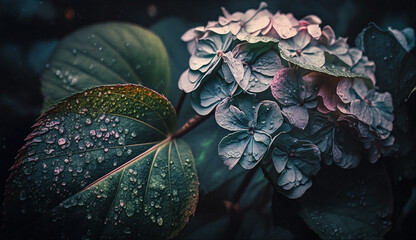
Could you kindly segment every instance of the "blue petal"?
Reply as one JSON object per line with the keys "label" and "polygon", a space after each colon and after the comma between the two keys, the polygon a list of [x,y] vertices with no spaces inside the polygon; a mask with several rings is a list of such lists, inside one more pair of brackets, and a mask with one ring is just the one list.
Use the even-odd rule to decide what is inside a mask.
{"label": "blue petal", "polygon": [[272,160],[274,165],[277,172],[280,173],[285,169],[288,160],[288,156],[287,153],[283,151],[278,148],[274,148],[272,154]]}
{"label": "blue petal", "polygon": [[216,109],[215,116],[216,121],[219,126],[230,131],[238,131],[246,129],[248,129],[248,124],[250,120],[251,120],[249,115],[248,117],[245,112],[241,111],[240,109],[235,106],[230,104],[230,100],[226,99],[226,101],[221,102],[217,107]]}
{"label": "blue petal", "polygon": [[260,103],[256,108],[256,119],[255,119],[257,124],[256,129],[261,130],[267,133],[272,134],[282,125],[283,121],[283,117],[281,113],[280,107],[278,106],[276,102],[265,100]]}
{"label": "blue petal", "polygon": [[269,145],[271,141],[271,137],[265,134],[259,133],[256,138],[247,131],[238,131],[230,134],[223,138],[219,144],[218,148],[219,154],[225,165],[229,166],[229,169],[233,168],[238,162],[243,168],[248,169],[252,169],[260,161],[267,151]]}
{"label": "blue petal", "polygon": [[237,164],[243,155],[249,143],[252,139],[248,132],[244,131],[235,132],[230,134],[223,138],[219,144],[218,149],[219,156],[223,160],[225,165],[226,165],[231,169]]}
{"label": "blue petal", "polygon": [[206,115],[210,113],[218,104],[226,98],[231,96],[235,92],[237,85],[235,82],[231,84],[228,83],[218,75],[210,78],[205,82],[201,84],[201,87],[191,93],[191,102],[192,106],[197,113],[201,115]]}
{"label": "blue petal", "polygon": [[232,52],[228,52],[222,56],[223,60],[224,60],[221,68],[223,74],[226,81],[230,83],[234,81],[238,82],[242,80],[244,75],[244,70],[243,63],[232,55]]}

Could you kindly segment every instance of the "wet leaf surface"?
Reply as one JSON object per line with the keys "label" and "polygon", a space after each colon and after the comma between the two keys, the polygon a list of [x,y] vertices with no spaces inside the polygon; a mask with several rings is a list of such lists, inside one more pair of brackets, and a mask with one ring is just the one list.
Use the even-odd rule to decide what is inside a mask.
{"label": "wet leaf surface", "polygon": [[188,145],[180,140],[171,140],[168,136],[173,129],[176,120],[175,111],[167,99],[152,90],[136,85],[116,85],[99,87],[71,96],[43,115],[34,126],[32,133],[27,137],[25,146],[20,150],[7,185],[7,197],[5,203],[6,226],[25,223],[28,229],[21,234],[38,234],[44,238],[56,238],[58,234],[64,237],[77,238],[85,237],[109,239],[152,238],[168,238],[176,236],[188,221],[188,217],[194,213],[198,194],[198,182],[192,153]]}
{"label": "wet leaf surface", "polygon": [[389,179],[381,162],[373,165],[366,163],[355,169],[349,170],[345,170],[333,167],[321,170],[320,174],[314,179],[314,186],[300,200],[300,207],[299,214],[309,226],[313,230],[323,239],[357,239],[364,238],[381,239],[391,226],[391,219],[393,201]]}
{"label": "wet leaf surface", "polygon": [[409,52],[404,49],[400,43],[391,32],[383,30],[373,23],[371,23],[365,28],[364,28],[357,38],[356,42],[370,60],[374,61],[377,66],[375,76],[377,80],[377,84],[380,88],[380,91],[388,91],[392,93],[395,104],[401,104],[409,95],[416,82],[416,56],[415,49]]}
{"label": "wet leaf surface", "polygon": [[107,84],[122,84],[129,83],[142,84],[163,94],[168,94],[170,85],[170,70],[167,52],[159,38],[150,31],[133,24],[117,22],[112,22],[94,25],[80,29],[64,38],[57,46],[47,64],[47,68],[42,77],[42,90],[45,100],[43,110],[47,110],[59,100],[75,93],[89,88]]}
{"label": "wet leaf surface", "polygon": [[327,63],[320,67],[315,66],[306,64],[297,60],[296,58],[293,58],[289,56],[284,52],[280,49],[280,56],[285,60],[301,67],[308,70],[313,71],[324,73],[332,76],[339,77],[344,77],[355,78],[353,77],[363,78],[366,80],[366,84],[372,86],[372,82],[371,81],[368,77],[361,74],[356,73],[347,69],[347,68]]}

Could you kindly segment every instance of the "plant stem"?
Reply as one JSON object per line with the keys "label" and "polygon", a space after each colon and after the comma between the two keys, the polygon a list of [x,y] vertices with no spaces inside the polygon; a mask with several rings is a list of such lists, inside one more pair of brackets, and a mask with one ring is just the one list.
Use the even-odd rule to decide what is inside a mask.
{"label": "plant stem", "polygon": [[230,221],[227,228],[226,235],[225,239],[234,239],[235,235],[239,228],[241,224],[243,215],[244,214],[241,210],[239,206],[239,202],[242,196],[246,190],[250,182],[253,178],[257,170],[259,165],[257,165],[254,169],[250,170],[245,176],[243,180],[234,194],[231,200],[231,203],[229,208],[230,212]]}
{"label": "plant stem", "polygon": [[215,112],[213,110],[211,113],[205,116],[200,116],[202,115],[197,114],[192,118],[187,121],[181,128],[171,135],[171,138],[179,138],[186,134],[187,133],[192,130],[207,119]]}
{"label": "plant stem", "polygon": [[243,180],[239,186],[237,190],[233,196],[231,200],[233,204],[238,204],[241,198],[248,186],[250,182],[254,176],[259,165],[258,164],[255,168],[249,171],[248,172],[245,176]]}
{"label": "plant stem", "polygon": [[175,107],[176,113],[177,117],[178,116],[180,112],[184,101],[186,96],[186,92],[182,91],[179,99]]}

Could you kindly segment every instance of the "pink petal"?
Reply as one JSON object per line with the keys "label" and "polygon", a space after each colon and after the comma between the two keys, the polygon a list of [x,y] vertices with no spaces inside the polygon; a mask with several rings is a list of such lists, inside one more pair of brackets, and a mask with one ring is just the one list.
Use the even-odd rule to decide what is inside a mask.
{"label": "pink petal", "polygon": [[322,28],[322,35],[323,39],[322,39],[324,44],[329,46],[334,44],[335,40],[336,37],[334,32],[332,28],[328,25],[327,25]]}
{"label": "pink petal", "polygon": [[307,27],[308,32],[313,38],[318,40],[320,37],[322,33],[320,28],[318,24],[312,24],[308,26]]}
{"label": "pink petal", "polygon": [[321,19],[315,15],[309,15],[305,17],[302,20],[309,22],[309,24],[318,24],[318,25],[322,23]]}

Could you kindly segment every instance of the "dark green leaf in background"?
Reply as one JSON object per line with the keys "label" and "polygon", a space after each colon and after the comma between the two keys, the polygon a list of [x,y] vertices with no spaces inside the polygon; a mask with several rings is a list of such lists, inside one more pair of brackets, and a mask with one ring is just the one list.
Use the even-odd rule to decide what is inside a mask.
{"label": "dark green leaf in background", "polygon": [[149,31],[134,24],[115,22],[94,25],[78,30],[64,38],[59,44],[51,56],[45,72],[42,77],[42,91],[45,97],[44,111],[52,106],[59,100],[75,93],[89,88],[107,84],[122,84],[129,83],[142,84],[163,94],[168,94],[170,85],[170,72],[169,61],[166,50],[158,37]]}
{"label": "dark green leaf in background", "polygon": [[375,62],[377,67],[375,74],[380,91],[389,91],[392,95],[393,99],[395,120],[394,118],[393,134],[396,144],[395,148],[397,153],[391,161],[387,162],[389,168],[392,172],[392,179],[398,181],[403,178],[410,179],[414,177],[415,162],[414,159],[414,148],[416,144],[414,137],[414,133],[410,133],[409,129],[413,129],[411,120],[414,113],[414,104],[411,102],[407,102],[411,94],[412,90],[416,85],[416,48],[406,50],[391,31],[381,29],[375,23],[371,23],[365,28],[364,28],[356,40],[356,44],[362,49],[369,59]]}
{"label": "dark green leaf in background", "polygon": [[407,99],[412,89],[416,84],[416,55],[414,49],[406,51],[392,33],[379,28],[378,26],[371,22],[368,27],[364,28],[357,38],[356,41],[357,46],[363,50],[364,55],[368,56],[369,60],[374,61],[376,65],[376,73],[375,73],[377,84],[381,92],[388,91],[393,95],[395,105],[403,103],[404,100]]}
{"label": "dark green leaf in background", "polygon": [[313,230],[323,239],[381,239],[391,226],[391,218],[393,203],[392,194],[389,180],[382,162],[372,165],[362,163],[359,168],[348,170],[333,168],[323,169],[314,180],[314,186],[300,200],[300,207],[299,214],[309,226]]}

